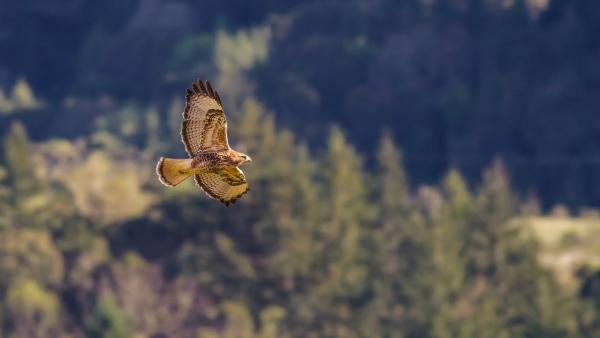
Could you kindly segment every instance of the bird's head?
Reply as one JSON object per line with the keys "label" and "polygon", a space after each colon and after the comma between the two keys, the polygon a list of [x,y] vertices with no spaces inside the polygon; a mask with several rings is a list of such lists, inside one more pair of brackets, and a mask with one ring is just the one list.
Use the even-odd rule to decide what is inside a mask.
{"label": "bird's head", "polygon": [[238,151],[239,163],[239,164],[243,164],[249,162],[253,161],[252,160],[249,156],[243,153],[239,152]]}

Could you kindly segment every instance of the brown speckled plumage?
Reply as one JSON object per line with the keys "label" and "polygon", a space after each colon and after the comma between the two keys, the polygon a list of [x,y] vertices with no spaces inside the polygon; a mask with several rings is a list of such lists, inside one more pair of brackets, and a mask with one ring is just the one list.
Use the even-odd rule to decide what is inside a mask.
{"label": "brown speckled plumage", "polygon": [[181,133],[182,141],[191,160],[160,159],[156,170],[162,183],[171,186],[178,184],[182,175],[193,175],[196,183],[211,197],[217,199],[226,205],[233,203],[250,189],[243,173],[237,166],[250,161],[249,157],[230,148],[228,143],[227,132],[227,122],[219,94],[212,87],[209,82],[197,81],[187,91]]}

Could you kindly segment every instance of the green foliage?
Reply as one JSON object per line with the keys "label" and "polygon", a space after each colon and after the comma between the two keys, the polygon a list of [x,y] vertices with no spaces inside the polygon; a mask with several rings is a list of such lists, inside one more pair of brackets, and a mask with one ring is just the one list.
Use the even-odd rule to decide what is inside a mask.
{"label": "green foliage", "polygon": [[26,280],[16,283],[8,288],[5,299],[7,318],[11,322],[10,329],[17,337],[55,337],[60,331],[60,302],[58,296],[52,292],[44,288],[34,281],[30,280]]}
{"label": "green foliage", "polygon": [[[497,160],[483,175],[482,183],[473,192],[458,170],[451,170],[438,186],[421,186],[413,193],[402,162],[402,155],[389,134],[382,137],[373,170],[364,168],[362,158],[349,143],[340,128],[332,128],[324,148],[314,157],[305,145],[297,143],[291,130],[278,130],[274,120],[255,99],[249,98],[241,102],[240,115],[232,115],[231,141],[235,148],[253,155],[253,165],[244,168],[253,190],[229,212],[201,195],[191,184],[162,192],[157,191],[148,155],[159,149],[150,142],[139,142],[157,129],[151,117],[145,130],[132,133],[127,121],[143,121],[140,109],[122,110],[123,123],[99,122],[98,132],[76,143],[60,140],[31,145],[22,127],[16,125],[6,139],[0,186],[0,207],[8,211],[0,241],[0,290],[5,297],[2,303],[3,333],[38,331],[40,336],[63,332],[78,336],[78,330],[90,337],[172,336],[213,338],[298,337],[483,337],[576,336],[579,331],[595,331],[595,309],[572,295],[538,261],[540,247],[531,235],[517,195],[512,191],[505,167]],[[46,214],[27,213],[30,196],[44,196]],[[18,298],[31,294],[41,301],[25,309],[15,307]],[[60,301],[82,310],[80,319],[64,309]],[[31,314],[43,313],[44,321],[30,326]],[[25,283],[25,291],[14,288]]]}
{"label": "green foliage", "polygon": [[260,314],[260,329],[256,328],[253,318],[247,308],[242,304],[234,302],[227,302],[222,305],[222,309],[226,319],[226,328],[221,333],[213,329],[205,328],[200,329],[196,338],[286,338],[290,336],[280,329],[281,320],[285,317],[285,310],[277,306],[270,306],[264,309]]}
{"label": "green foliage", "polygon": [[[42,161],[35,156],[30,145],[26,132],[21,124],[16,123],[11,126],[9,134],[4,138],[4,146],[2,151],[4,168],[6,168],[3,184],[8,191],[3,198],[0,198],[0,208],[3,199],[8,209],[4,215],[5,221],[4,227],[16,227],[50,229],[56,230],[64,219],[75,217],[75,210],[70,207],[71,195],[59,184],[51,185],[45,179],[46,172]],[[0,192],[4,189],[0,185]]]}
{"label": "green foliage", "polygon": [[329,243],[323,257],[324,268],[329,271],[325,283],[333,283],[327,287],[345,294],[361,294],[366,286],[366,266],[361,266],[364,253],[361,244],[362,233],[367,224],[370,210],[366,198],[366,187],[367,181],[362,172],[360,158],[348,144],[340,129],[334,128],[331,132],[323,166],[320,172],[324,181],[324,193],[330,196],[323,219],[327,227],[321,229],[320,236],[324,241]]}
{"label": "green foliage", "polygon": [[271,35],[271,30],[266,26],[261,26],[250,29],[245,29],[232,33],[222,30],[215,32],[215,42],[212,61],[217,72],[218,77],[216,82],[220,88],[227,88],[227,96],[223,95],[226,105],[231,106],[231,104],[242,105],[249,96],[253,95],[254,85],[252,81],[248,78],[248,74],[259,65],[264,64],[268,58]]}
{"label": "green foliage", "polygon": [[123,153],[127,145],[145,149],[148,154],[153,156],[158,153],[164,151],[165,147],[158,141],[157,136],[165,132],[161,126],[159,113],[156,109],[152,107],[142,110],[136,105],[130,104],[123,107],[107,116],[101,116],[95,120],[95,131],[92,137],[95,144],[102,146],[115,153]]}
{"label": "green foliage", "polygon": [[[375,177],[374,201],[378,208],[375,224],[377,231],[369,231],[369,251],[375,254],[374,263],[370,264],[375,295],[371,311],[377,311],[373,317],[375,321],[368,330],[392,337],[425,336],[424,327],[428,310],[424,301],[429,283],[425,283],[430,265],[430,249],[428,241],[429,234],[423,218],[409,193],[409,187],[400,152],[394,144],[389,134],[384,134],[381,140],[377,157],[377,169]],[[405,299],[402,304],[397,299]],[[410,308],[404,304],[411,304]]]}
{"label": "green foliage", "polygon": [[27,82],[23,79],[19,79],[15,84],[12,91],[12,100],[15,106],[19,109],[34,109],[39,107],[40,103],[36,99],[31,88]]}
{"label": "green foliage", "polygon": [[204,34],[196,36],[196,35],[185,38],[174,47],[173,54],[169,63],[169,67],[170,71],[182,77],[184,76],[184,73],[207,74],[210,68],[214,42],[214,38],[212,34]]}
{"label": "green foliage", "polygon": [[25,79],[20,78],[15,83],[9,97],[0,86],[0,114],[6,114],[24,110],[34,110],[40,108],[41,104],[35,96],[31,87]]}
{"label": "green foliage", "polygon": [[12,198],[15,204],[27,204],[27,199],[33,197],[40,189],[40,184],[35,178],[35,168],[31,156],[31,150],[29,146],[28,136],[23,126],[17,123],[12,125],[9,133],[4,140],[4,162],[8,172],[8,182],[13,192]]}
{"label": "green foliage", "polygon": [[[46,170],[48,176],[65,186],[70,193],[69,197],[79,213],[94,221],[96,225],[101,227],[117,221],[131,218],[143,213],[154,200],[154,194],[147,190],[142,189],[145,182],[154,177],[154,173],[150,172],[144,175],[139,173],[139,164],[148,161],[147,157],[142,154],[136,154],[132,157],[132,153],[121,147],[122,143],[115,137],[107,133],[102,145],[106,149],[101,151],[88,149],[84,144],[75,146],[54,141],[42,149],[41,156],[53,162]],[[124,205],[120,200],[118,196],[129,196],[130,202]],[[94,134],[94,139],[98,142],[99,134]],[[117,143],[110,143],[107,139],[113,140]]]}
{"label": "green foliage", "polygon": [[258,62],[265,61],[268,55],[268,51],[270,32],[268,28],[261,27],[246,31],[240,31],[232,34],[222,31],[216,33],[215,59],[217,68],[220,72],[227,74],[244,70],[248,70]]}
{"label": "green foliage", "polygon": [[131,329],[125,315],[113,297],[109,295],[105,295],[99,299],[94,310],[86,321],[86,328],[87,336],[91,338],[129,338],[133,337]]}
{"label": "green foliage", "polygon": [[33,280],[43,285],[58,286],[62,281],[64,270],[63,258],[60,252],[56,247],[52,239],[47,231],[41,230],[18,229],[13,229],[3,230],[0,234],[0,286],[5,287],[13,283],[18,283],[22,280]]}
{"label": "green foliage", "polygon": [[393,213],[406,213],[409,206],[409,198],[406,174],[402,164],[402,155],[396,147],[389,133],[387,133],[382,137],[377,155],[378,170],[377,175],[377,192],[381,198],[380,205],[382,216],[389,218],[393,218]]}

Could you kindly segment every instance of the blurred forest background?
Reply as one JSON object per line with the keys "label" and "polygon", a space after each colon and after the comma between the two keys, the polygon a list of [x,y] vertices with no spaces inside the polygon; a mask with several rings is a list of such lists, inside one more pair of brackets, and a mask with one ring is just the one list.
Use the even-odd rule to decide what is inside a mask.
{"label": "blurred forest background", "polygon": [[[0,1],[0,337],[189,338],[429,338],[600,337],[600,169],[600,0],[348,0],[344,1],[234,0],[213,1],[169,0],[42,0]],[[231,144],[255,160],[244,168],[253,191],[229,209],[208,198],[190,182],[174,189],[163,188],[155,177],[154,166],[159,156],[184,156],[179,134],[185,89],[199,77],[210,80],[221,93],[229,119]]]}

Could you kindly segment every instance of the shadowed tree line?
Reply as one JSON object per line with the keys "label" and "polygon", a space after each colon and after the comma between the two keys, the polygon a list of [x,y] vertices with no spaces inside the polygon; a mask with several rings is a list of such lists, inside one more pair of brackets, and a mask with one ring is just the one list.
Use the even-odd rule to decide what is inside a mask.
{"label": "shadowed tree line", "polygon": [[[242,93],[249,83],[260,101],[277,114],[278,123],[292,129],[314,149],[320,146],[331,122],[339,124],[362,152],[373,155],[381,129],[385,127],[406,152],[405,163],[415,183],[437,182],[449,168],[458,167],[470,183],[478,182],[479,173],[499,153],[514,176],[514,184],[521,195],[535,190],[545,208],[561,202],[573,207],[598,205],[600,198],[598,136],[595,107],[599,107],[600,63],[600,6],[596,0],[542,0],[364,1],[246,1],[128,0],[110,6],[87,0],[52,1],[33,0],[21,3],[2,2],[0,13],[0,45],[9,53],[0,53],[0,84],[6,94],[19,78],[25,78],[47,103],[36,118],[24,121],[37,141],[57,136],[72,138],[90,133],[92,118],[106,111],[107,105],[129,103],[167,107],[197,75],[212,79],[218,76],[222,93]],[[12,106],[0,94],[0,112]],[[241,70],[247,75],[244,82],[235,75]]]}

